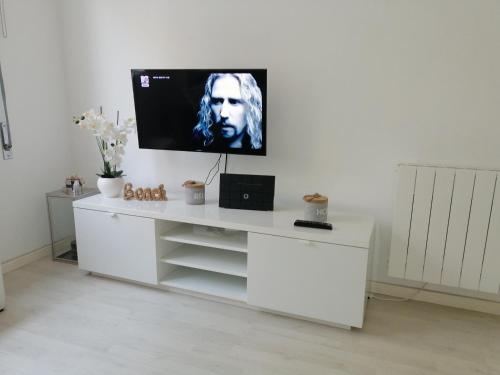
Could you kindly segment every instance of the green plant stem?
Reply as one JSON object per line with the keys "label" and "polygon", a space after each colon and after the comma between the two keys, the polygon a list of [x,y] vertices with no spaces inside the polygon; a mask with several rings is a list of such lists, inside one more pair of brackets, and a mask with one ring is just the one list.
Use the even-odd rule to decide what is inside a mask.
{"label": "green plant stem", "polygon": [[102,147],[102,143],[101,142],[100,137],[96,136],[96,140],[98,147],[99,150],[104,163],[106,163],[105,159],[104,158],[104,152]]}
{"label": "green plant stem", "polygon": [[[96,135],[96,140],[103,162],[104,166],[102,170],[102,174],[97,175],[104,178],[114,178],[123,176],[123,171],[117,169],[117,165],[111,165],[111,163],[105,160],[105,152],[108,148],[108,144],[100,137]],[[115,146],[121,142],[116,141],[114,142]]]}

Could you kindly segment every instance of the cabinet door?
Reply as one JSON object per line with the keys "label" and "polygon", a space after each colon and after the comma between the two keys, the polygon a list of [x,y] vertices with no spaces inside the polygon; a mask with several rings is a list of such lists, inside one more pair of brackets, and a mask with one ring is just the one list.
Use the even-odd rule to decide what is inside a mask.
{"label": "cabinet door", "polygon": [[82,269],[103,274],[151,284],[157,284],[156,248],[155,243],[155,224],[153,219],[75,208],[75,225],[78,249],[79,267]]}
{"label": "cabinet door", "polygon": [[249,304],[272,310],[348,326],[361,327],[363,322],[368,258],[368,249],[350,247],[261,234],[249,233],[248,244],[248,270],[247,291]]}

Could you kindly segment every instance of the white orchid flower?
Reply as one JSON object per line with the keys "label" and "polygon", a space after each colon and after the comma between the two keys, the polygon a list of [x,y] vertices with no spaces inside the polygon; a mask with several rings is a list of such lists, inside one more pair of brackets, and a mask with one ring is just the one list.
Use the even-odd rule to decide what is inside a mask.
{"label": "white orchid flower", "polygon": [[128,134],[136,130],[136,122],[134,118],[127,118],[123,120],[118,124],[108,120],[103,114],[99,113],[92,108],[79,116],[73,116],[73,123],[82,129],[90,130],[97,140],[98,147],[104,162],[103,177],[120,177],[122,172],[117,170],[122,160],[125,150],[125,146],[128,141]]}

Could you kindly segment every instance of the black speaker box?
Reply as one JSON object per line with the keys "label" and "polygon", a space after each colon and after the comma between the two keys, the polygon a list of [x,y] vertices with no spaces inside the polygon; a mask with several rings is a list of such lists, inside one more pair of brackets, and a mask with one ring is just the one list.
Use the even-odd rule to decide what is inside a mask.
{"label": "black speaker box", "polygon": [[219,207],[237,209],[259,210],[266,211],[272,211],[274,207],[275,176],[252,175],[238,174],[226,174],[220,173],[220,180]]}

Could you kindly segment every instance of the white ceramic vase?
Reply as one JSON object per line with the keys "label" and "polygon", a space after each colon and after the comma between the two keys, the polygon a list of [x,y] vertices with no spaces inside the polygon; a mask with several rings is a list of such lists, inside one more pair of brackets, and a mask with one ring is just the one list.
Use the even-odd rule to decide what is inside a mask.
{"label": "white ceramic vase", "polygon": [[112,178],[107,178],[99,177],[97,181],[97,186],[99,190],[104,197],[111,198],[119,197],[121,193],[124,186],[124,181],[122,177]]}

